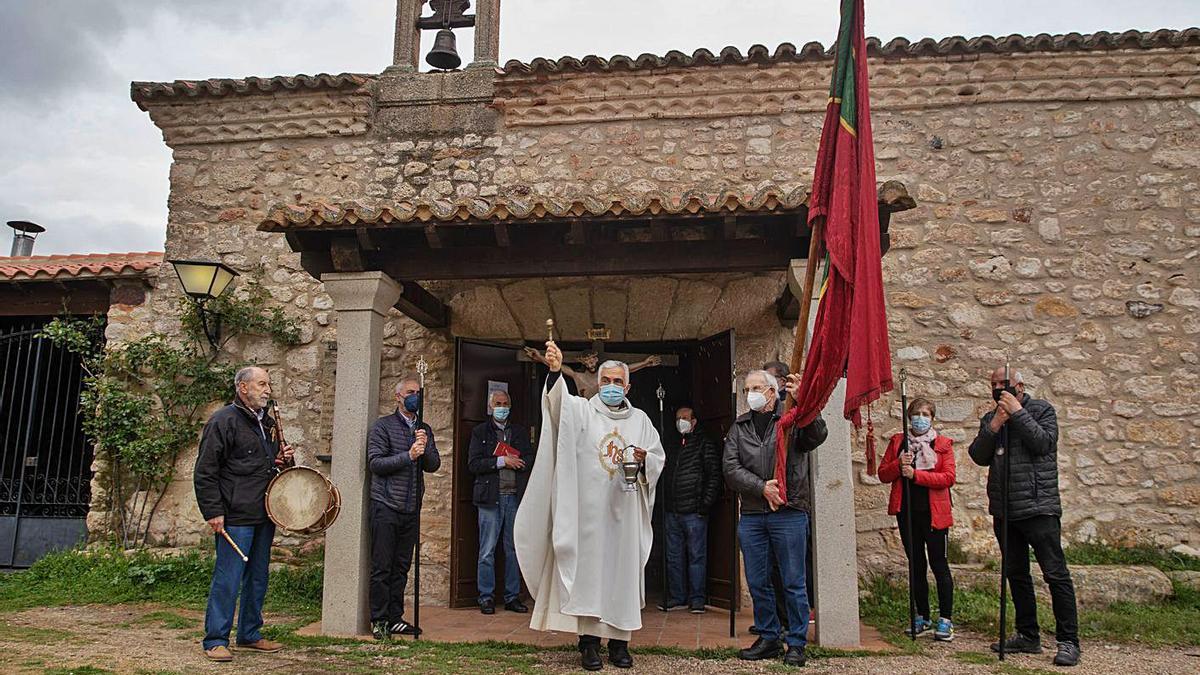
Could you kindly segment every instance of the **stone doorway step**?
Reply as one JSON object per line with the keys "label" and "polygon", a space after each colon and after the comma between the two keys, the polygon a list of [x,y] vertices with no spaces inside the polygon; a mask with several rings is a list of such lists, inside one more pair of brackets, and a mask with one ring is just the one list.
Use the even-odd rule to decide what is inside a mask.
{"label": "stone doorway step", "polygon": [[[577,637],[571,634],[532,631],[528,626],[529,615],[509,612],[498,606],[496,615],[484,616],[476,609],[453,609],[423,606],[420,611],[424,632],[422,639],[440,642],[482,642],[492,640],[547,647],[576,644]],[[739,647],[749,646],[755,637],[745,631],[754,620],[749,610],[740,611],[736,619],[737,637],[730,638],[728,632],[728,612],[711,608],[704,615],[693,615],[685,611],[665,613],[649,607],[642,614],[643,628],[634,634],[631,646],[664,646],[688,649]],[[860,624],[861,650],[885,652],[892,649],[873,627]],[[299,635],[320,636],[320,621],[298,630]],[[360,639],[372,639],[368,634]]]}

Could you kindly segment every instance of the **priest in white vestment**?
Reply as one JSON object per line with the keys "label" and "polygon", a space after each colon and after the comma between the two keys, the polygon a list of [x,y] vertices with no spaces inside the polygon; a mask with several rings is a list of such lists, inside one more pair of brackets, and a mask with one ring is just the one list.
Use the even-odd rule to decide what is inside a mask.
{"label": "priest in white vestment", "polygon": [[[666,461],[658,432],[645,413],[631,406],[626,397],[630,387],[628,365],[615,361],[604,362],[597,371],[599,392],[588,399],[570,395],[561,376],[562,353],[553,342],[547,342],[545,358],[550,371],[543,397],[543,416],[537,459],[513,529],[519,566],[535,602],[530,624],[534,630],[573,632],[578,634],[582,663],[586,670],[600,670],[599,639],[608,638],[609,662],[618,667],[632,667],[628,644],[632,632],[641,628],[641,611],[645,604],[644,569],[650,554],[653,537],[651,517],[657,480]],[[637,462],[628,466],[632,482],[626,480],[624,463]]]}

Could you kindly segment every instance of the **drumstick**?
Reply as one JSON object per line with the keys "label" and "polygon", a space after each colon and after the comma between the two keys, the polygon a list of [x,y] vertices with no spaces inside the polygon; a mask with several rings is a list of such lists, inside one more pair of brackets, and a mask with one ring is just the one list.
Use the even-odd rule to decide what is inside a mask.
{"label": "drumstick", "polygon": [[242,551],[231,537],[226,530],[222,529],[221,528],[220,533],[240,557],[242,558],[243,562],[248,562],[248,558]]}

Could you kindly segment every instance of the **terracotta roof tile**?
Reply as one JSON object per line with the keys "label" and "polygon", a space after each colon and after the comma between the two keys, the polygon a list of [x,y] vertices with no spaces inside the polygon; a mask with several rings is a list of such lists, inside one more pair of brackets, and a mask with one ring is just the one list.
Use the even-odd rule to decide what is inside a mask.
{"label": "terracotta roof tile", "polygon": [[217,78],[201,80],[177,80],[173,82],[131,82],[131,99],[144,109],[143,102],[158,99],[195,98],[205,96],[219,96],[239,94],[268,93],[281,90],[328,90],[357,89],[374,81],[374,75],[343,73],[334,75],[322,73],[315,75],[278,76],[267,78],[254,77],[238,78]]}
{"label": "terracotta roof tile", "polygon": [[163,260],[163,252],[133,252],[129,253],[108,253],[61,255],[41,255],[18,257],[0,257],[0,280],[13,282],[63,280],[94,278],[119,278],[142,277],[156,270]]}
{"label": "terracotta roof tile", "polygon": [[[797,209],[808,202],[808,190],[802,187],[787,189],[768,185],[752,194],[727,189],[669,194],[660,192],[626,195],[563,197],[533,195],[491,199],[475,198],[452,200],[414,200],[383,204],[348,202],[340,204],[278,205],[271,208],[258,229],[265,231],[284,231],[303,228],[315,229],[362,224],[383,226],[413,222],[494,221],[558,219],[597,217],[685,216],[708,212],[768,212]],[[880,185],[880,203],[895,211],[911,209],[916,205],[901,182],[889,181]]]}
{"label": "terracotta roof tile", "polygon": [[[955,56],[959,55],[1167,48],[1200,45],[1200,28],[1189,28],[1184,30],[1130,31],[1119,33],[1100,32],[1089,34],[1071,33],[1058,35],[1042,34],[1033,36],[1011,35],[998,38],[986,35],[969,39],[959,36],[936,40],[925,38],[913,43],[904,38],[895,38],[885,43],[874,37],[867,39],[868,56],[888,59]],[[744,56],[736,47],[725,47],[717,55],[706,49],[699,49],[689,55],[679,51],[671,51],[662,56],[646,54],[636,57],[617,55],[607,59],[592,55],[580,59],[568,56],[553,60],[538,57],[527,63],[512,59],[503,66],[502,73],[512,75],[582,71],[627,71],[658,68],[740,64],[761,64],[827,60],[833,57],[832,51],[817,42],[810,42],[799,48],[789,43],[780,44],[773,52],[763,45],[753,45]]]}

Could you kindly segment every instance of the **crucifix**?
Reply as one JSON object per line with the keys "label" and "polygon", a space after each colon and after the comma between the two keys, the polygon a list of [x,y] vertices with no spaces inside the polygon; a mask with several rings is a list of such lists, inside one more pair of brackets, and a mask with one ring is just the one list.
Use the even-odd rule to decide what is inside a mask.
{"label": "crucifix", "polygon": [[[592,342],[590,350],[564,351],[562,372],[573,380],[581,396],[588,398],[597,392],[596,370],[601,363],[607,360],[616,360],[624,362],[629,366],[630,374],[642,369],[661,365],[675,368],[679,363],[679,357],[673,354],[661,355],[653,355],[629,353],[614,353],[606,351],[605,343],[610,337],[610,332],[603,323],[594,323],[592,328],[587,331],[587,338]],[[516,355],[519,361],[544,363],[544,358],[540,350],[527,347]],[[548,334],[549,339],[553,340],[553,320],[547,320]],[[583,367],[573,368],[566,363],[577,363]]]}

